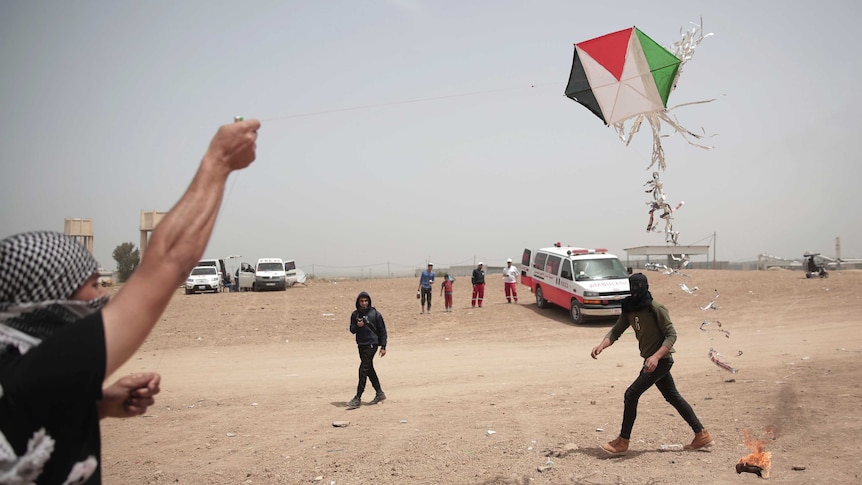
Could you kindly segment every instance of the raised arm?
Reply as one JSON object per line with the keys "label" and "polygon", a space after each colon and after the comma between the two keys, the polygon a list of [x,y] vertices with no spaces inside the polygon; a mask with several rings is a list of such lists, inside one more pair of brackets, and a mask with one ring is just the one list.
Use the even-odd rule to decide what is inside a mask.
{"label": "raised arm", "polygon": [[256,120],[248,120],[221,126],[213,138],[188,189],[176,204],[154,230],[141,263],[124,287],[108,304],[103,311],[107,357],[106,376],[118,369],[141,345],[165,309],[179,284],[184,281],[192,267],[199,261],[211,235],[222,200],[227,179],[232,171],[243,169],[255,160],[257,132],[260,123]]}

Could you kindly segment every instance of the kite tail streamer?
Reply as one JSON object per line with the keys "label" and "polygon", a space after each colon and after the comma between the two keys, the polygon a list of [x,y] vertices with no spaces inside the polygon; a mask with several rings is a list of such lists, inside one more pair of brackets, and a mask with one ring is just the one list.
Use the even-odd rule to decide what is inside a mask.
{"label": "kite tail streamer", "polygon": [[[671,118],[668,114],[670,110],[665,110],[664,112],[654,113],[657,117],[664,121],[674,129],[675,133],[679,133],[690,145],[709,150],[715,147],[703,145],[694,142],[688,137],[692,137],[698,139],[703,139],[706,135],[701,135],[693,132],[683,127],[678,120]],[[712,100],[707,100],[695,103],[687,103],[690,104],[696,104],[714,101]],[[654,138],[656,135],[654,131]]]}
{"label": "kite tail streamer", "polygon": [[691,60],[696,49],[705,38],[715,35],[712,33],[704,34],[702,29],[703,21],[701,17],[699,24],[695,24],[692,29],[684,32],[680,28],[681,39],[673,44],[668,50],[681,60],[673,84],[672,89],[676,88],[678,79],[681,74],[686,63]]}
{"label": "kite tail streamer", "polygon": [[[717,321],[712,321],[704,320],[701,325],[700,328],[701,331],[706,332],[712,330],[724,333],[726,338],[730,338],[730,332],[721,328],[722,326],[721,322],[716,320]],[[715,323],[718,328],[711,329],[704,328]]]}
{"label": "kite tail streamer", "polygon": [[625,125],[625,121],[621,121],[613,124],[614,129],[617,131],[620,140],[624,142],[627,147],[630,143],[634,135],[639,131],[642,122],[644,118],[644,114],[640,114],[635,117],[628,135],[626,133]]}
{"label": "kite tail streamer", "polygon": [[660,120],[656,113],[651,113],[647,115],[647,119],[652,129],[653,141],[653,151],[650,165],[646,168],[648,170],[657,164],[659,169],[663,171],[666,169],[666,163],[663,148],[661,145],[661,125]]}
{"label": "kite tail streamer", "polygon": [[719,353],[715,349],[711,347],[708,353],[710,360],[719,367],[728,371],[732,373],[738,373],[738,370],[727,363],[723,362],[718,359]]}

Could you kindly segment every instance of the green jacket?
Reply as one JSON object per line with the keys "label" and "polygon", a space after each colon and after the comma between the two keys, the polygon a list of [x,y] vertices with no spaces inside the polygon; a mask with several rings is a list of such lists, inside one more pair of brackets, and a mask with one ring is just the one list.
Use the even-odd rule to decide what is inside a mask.
{"label": "green jacket", "polygon": [[638,342],[641,357],[646,358],[650,357],[664,344],[673,354],[677,335],[665,306],[653,300],[650,306],[628,313],[623,312],[606,336],[612,343],[616,341],[630,325],[633,329]]}

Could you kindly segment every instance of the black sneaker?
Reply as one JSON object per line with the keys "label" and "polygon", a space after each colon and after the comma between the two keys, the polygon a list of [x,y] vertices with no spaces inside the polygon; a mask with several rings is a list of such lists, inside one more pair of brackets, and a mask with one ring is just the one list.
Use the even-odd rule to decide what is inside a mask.
{"label": "black sneaker", "polygon": [[372,401],[369,402],[369,405],[374,405],[379,403],[386,399],[386,395],[381,391],[382,392],[377,393],[375,397]]}
{"label": "black sneaker", "polygon": [[347,407],[350,409],[354,409],[360,407],[361,403],[361,402],[359,397],[355,397],[347,403]]}

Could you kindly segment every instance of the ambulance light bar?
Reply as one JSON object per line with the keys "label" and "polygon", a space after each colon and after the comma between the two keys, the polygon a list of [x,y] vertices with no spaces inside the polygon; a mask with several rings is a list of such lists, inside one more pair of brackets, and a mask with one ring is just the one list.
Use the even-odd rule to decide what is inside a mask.
{"label": "ambulance light bar", "polygon": [[573,255],[598,254],[603,254],[607,252],[607,248],[599,248],[595,249],[579,249],[571,250],[567,251],[567,255]]}

